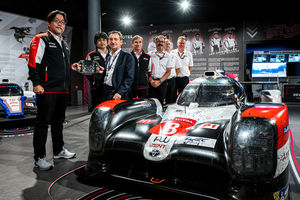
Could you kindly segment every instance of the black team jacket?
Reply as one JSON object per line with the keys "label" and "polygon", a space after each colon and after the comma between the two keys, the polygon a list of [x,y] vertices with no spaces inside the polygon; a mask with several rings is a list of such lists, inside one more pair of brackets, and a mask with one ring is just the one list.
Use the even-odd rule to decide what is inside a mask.
{"label": "black team jacket", "polygon": [[[70,81],[70,52],[68,47],[65,41],[62,41],[62,46],[58,43],[54,37],[49,32],[36,35],[32,40],[30,46],[28,68],[29,66],[29,78],[32,82],[34,86],[41,85],[44,89],[46,93],[69,93]],[[42,39],[45,44],[45,51],[42,59],[40,64],[36,62],[36,58],[39,44]]]}
{"label": "black team jacket", "polygon": [[131,51],[132,56],[133,55],[135,62],[135,74],[134,81],[132,85],[132,88],[135,89],[145,89],[149,88],[149,80],[148,80],[151,75],[152,71],[152,66],[151,68],[151,72],[148,72],[148,66],[150,61],[151,63],[151,56],[148,54],[143,51],[145,50],[142,50],[142,54],[140,56],[138,60],[134,52],[135,51]]}

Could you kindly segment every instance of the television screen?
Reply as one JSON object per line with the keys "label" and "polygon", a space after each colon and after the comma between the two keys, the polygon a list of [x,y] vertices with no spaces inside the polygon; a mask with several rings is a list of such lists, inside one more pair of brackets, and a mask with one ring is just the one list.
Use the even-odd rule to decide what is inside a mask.
{"label": "television screen", "polygon": [[253,62],[258,62],[259,63],[268,61],[267,60],[267,55],[263,54],[262,55],[258,54],[255,54],[253,57]]}
{"label": "television screen", "polygon": [[270,62],[285,62],[285,54],[272,54],[270,57]]}
{"label": "television screen", "polygon": [[289,54],[289,57],[288,62],[300,62],[300,54]]}
{"label": "television screen", "polygon": [[252,68],[252,77],[286,77],[287,75],[287,70],[286,63],[253,63]]}

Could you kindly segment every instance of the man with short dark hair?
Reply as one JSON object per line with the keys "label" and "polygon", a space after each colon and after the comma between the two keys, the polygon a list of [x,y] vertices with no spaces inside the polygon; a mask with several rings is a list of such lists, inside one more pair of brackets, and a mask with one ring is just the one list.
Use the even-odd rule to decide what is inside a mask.
{"label": "man with short dark hair", "polygon": [[53,166],[46,158],[46,149],[45,147],[47,139],[48,125],[51,125],[51,134],[52,138],[54,159],[62,158],[66,158],[66,159],[75,157],[75,153],[71,153],[64,147],[63,132],[63,123],[65,119],[65,112],[69,95],[70,75],[70,52],[68,47],[62,36],[67,22],[66,15],[63,11],[57,10],[50,12],[47,18],[49,32],[36,35],[32,40],[30,46],[28,68],[29,66],[29,78],[32,82],[34,87],[33,90],[37,95],[37,115],[34,130],[33,141],[35,165],[37,167],[41,170],[50,170]]}
{"label": "man with short dark hair", "polygon": [[125,52],[121,49],[123,42],[123,37],[120,31],[111,31],[108,35],[109,39],[108,43],[111,50],[109,54],[110,55],[107,61],[106,70],[106,74],[104,80],[104,85],[103,92],[104,100],[116,100],[125,99],[125,100],[129,99],[131,88],[134,78],[134,60],[133,56],[129,53]]}
{"label": "man with short dark hair", "polygon": [[134,81],[132,87],[132,97],[135,98],[148,98],[149,82],[149,78],[151,75],[151,57],[149,54],[145,53],[143,49],[142,50],[143,44],[143,39],[140,35],[135,35],[132,39],[132,45],[133,49],[131,52],[134,58],[135,62],[135,72]]}
{"label": "man with short dark hair", "polygon": [[90,84],[91,96],[92,100],[91,102],[91,106],[89,106],[89,111],[92,111],[96,106],[102,102],[103,98],[102,94],[103,92],[103,83],[105,75],[105,69],[106,69],[105,65],[109,55],[109,51],[107,47],[108,45],[108,35],[104,32],[97,32],[94,37],[94,43],[96,47],[96,49],[88,53],[86,57],[86,60],[93,60],[97,61],[100,66],[104,68],[104,72],[102,73],[96,73],[95,75],[87,76],[88,79]]}

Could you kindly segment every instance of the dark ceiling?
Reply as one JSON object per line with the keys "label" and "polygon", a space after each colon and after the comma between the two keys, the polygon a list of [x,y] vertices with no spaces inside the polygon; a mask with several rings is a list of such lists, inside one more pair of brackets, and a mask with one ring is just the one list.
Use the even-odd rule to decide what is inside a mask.
{"label": "dark ceiling", "polygon": [[[184,13],[179,9],[177,4],[179,0],[101,0],[102,26],[103,30],[120,27],[120,15],[127,14],[133,17],[135,26],[143,26],[169,24],[173,24],[213,22],[249,20],[279,20],[283,19],[285,21],[290,20],[299,21],[298,9],[296,5],[296,0],[275,1],[265,0],[213,0],[190,0],[192,5],[190,12]],[[87,29],[87,13],[88,11],[87,0],[76,1],[74,0],[53,0],[47,1],[33,0],[29,1],[21,0],[6,0],[1,2],[0,10],[35,18],[41,19],[45,19],[48,12],[57,9],[65,11],[68,16],[69,25],[75,28],[83,29]]]}

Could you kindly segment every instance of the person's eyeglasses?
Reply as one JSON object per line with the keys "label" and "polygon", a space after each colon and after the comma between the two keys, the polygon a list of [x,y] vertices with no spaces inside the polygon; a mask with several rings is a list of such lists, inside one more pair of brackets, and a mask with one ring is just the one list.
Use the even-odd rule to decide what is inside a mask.
{"label": "person's eyeglasses", "polygon": [[53,19],[55,20],[51,20],[57,24],[61,24],[64,25],[67,23],[65,21],[61,21],[57,19]]}
{"label": "person's eyeglasses", "polygon": [[159,43],[164,43],[166,41],[160,40],[162,41],[158,40],[156,41]]}

